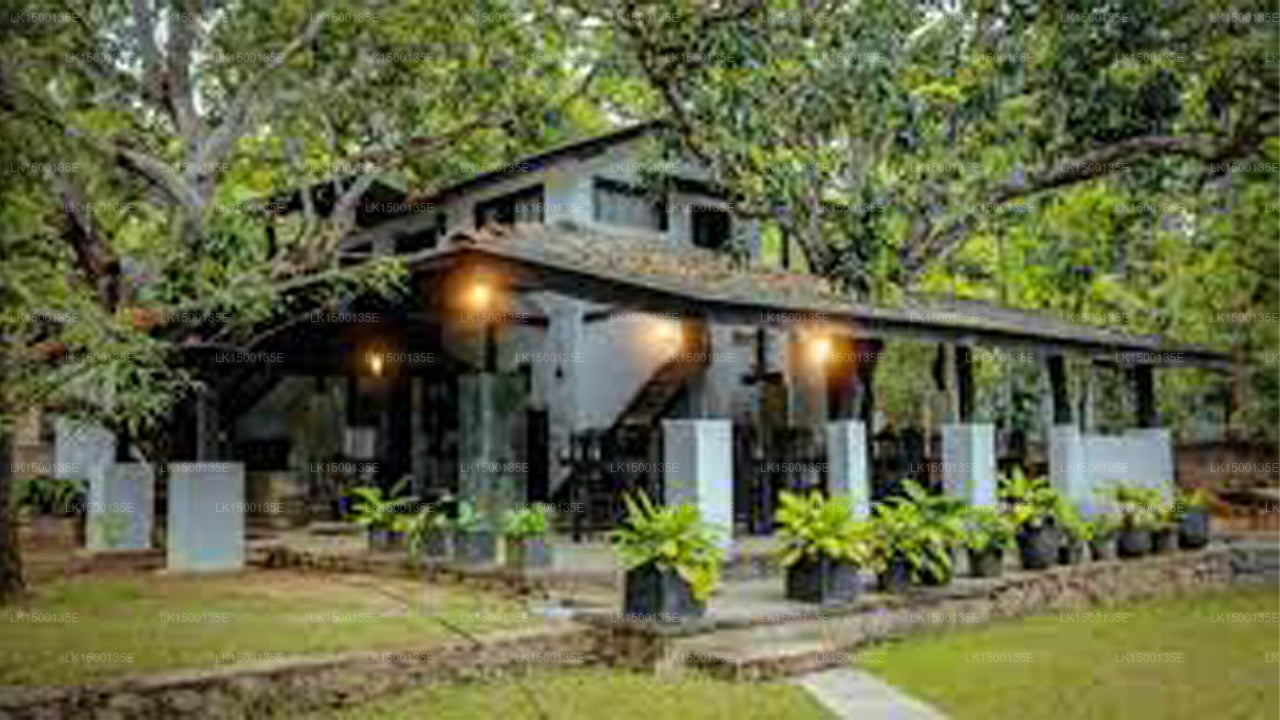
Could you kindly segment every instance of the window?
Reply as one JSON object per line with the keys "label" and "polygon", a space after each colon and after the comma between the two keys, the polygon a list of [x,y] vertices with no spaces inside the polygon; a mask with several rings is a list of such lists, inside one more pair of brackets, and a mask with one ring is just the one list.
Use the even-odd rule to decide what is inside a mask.
{"label": "window", "polygon": [[731,222],[729,213],[724,210],[709,207],[695,206],[692,213],[692,241],[695,246],[716,250],[728,249],[731,230]]}
{"label": "window", "polygon": [[475,225],[477,229],[489,223],[506,224],[544,222],[544,189],[541,184],[531,187],[479,203],[475,207]]}
{"label": "window", "polygon": [[641,228],[664,233],[668,229],[667,206],[664,198],[655,196],[641,189],[608,179],[596,178],[593,187],[593,218],[595,222],[627,227]]}
{"label": "window", "polygon": [[394,240],[395,254],[401,254],[412,253],[436,247],[445,233],[446,227],[446,221],[444,212],[440,211],[433,213],[426,226],[412,231],[396,234]]}

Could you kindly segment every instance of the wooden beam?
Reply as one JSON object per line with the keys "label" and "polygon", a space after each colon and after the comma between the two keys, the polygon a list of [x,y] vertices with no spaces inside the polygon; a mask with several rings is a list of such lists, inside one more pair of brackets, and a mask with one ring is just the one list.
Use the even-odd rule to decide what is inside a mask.
{"label": "wooden beam", "polygon": [[1072,424],[1073,418],[1065,358],[1060,354],[1054,354],[1046,357],[1046,362],[1051,392],[1053,420],[1055,425]]}

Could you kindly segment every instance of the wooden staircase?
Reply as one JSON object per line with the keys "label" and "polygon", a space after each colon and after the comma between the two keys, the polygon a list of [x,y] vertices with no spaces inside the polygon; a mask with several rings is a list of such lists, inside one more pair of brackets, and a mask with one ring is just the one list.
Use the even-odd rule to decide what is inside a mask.
{"label": "wooden staircase", "polygon": [[702,371],[710,362],[710,331],[704,320],[686,320],[681,326],[682,341],[679,351],[659,368],[644,385],[640,388],[614,422],[612,430],[616,431],[626,427],[653,427],[685,386],[687,380]]}

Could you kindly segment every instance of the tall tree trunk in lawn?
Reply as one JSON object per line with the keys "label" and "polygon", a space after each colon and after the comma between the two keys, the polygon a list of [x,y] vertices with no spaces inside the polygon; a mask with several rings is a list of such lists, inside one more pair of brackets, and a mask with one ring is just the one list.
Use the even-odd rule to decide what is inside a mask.
{"label": "tall tree trunk in lawn", "polygon": [[0,354],[0,605],[7,603],[22,593],[24,587],[20,552],[18,546],[16,514],[16,507],[11,501],[13,438],[11,426],[3,417],[3,412],[8,409],[4,389],[5,370],[4,357]]}

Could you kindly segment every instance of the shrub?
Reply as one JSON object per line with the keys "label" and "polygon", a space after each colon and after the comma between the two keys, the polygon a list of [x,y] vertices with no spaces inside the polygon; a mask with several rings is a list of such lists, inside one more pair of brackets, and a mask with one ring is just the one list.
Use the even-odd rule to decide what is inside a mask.
{"label": "shrub", "polygon": [[507,537],[518,539],[537,537],[545,535],[548,527],[548,507],[541,504],[535,504],[519,510],[508,510],[504,516],[504,525],[503,534]]}
{"label": "shrub", "polygon": [[1015,543],[1016,528],[1011,518],[997,509],[983,506],[971,506],[965,509],[963,516],[965,529],[964,544],[968,549],[980,552],[998,548],[1003,549],[1012,547]]}
{"label": "shrub", "polygon": [[610,543],[625,569],[632,570],[652,563],[660,569],[674,570],[688,583],[693,597],[699,601],[706,601],[718,583],[725,553],[718,543],[720,535],[718,530],[704,521],[696,507],[689,504],[667,507],[655,506],[642,490],[624,498],[628,513],[621,526],[610,534]]}
{"label": "shrub", "polygon": [[827,499],[817,490],[806,495],[784,492],[780,494],[780,505],[777,515],[783,547],[780,552],[780,561],[785,566],[791,566],[803,558],[815,558],[822,556],[863,566],[870,564],[875,556],[875,536],[870,525],[854,518],[848,503]]}
{"label": "shrub", "polygon": [[352,488],[348,492],[354,499],[352,509],[357,523],[365,526],[371,530],[390,530],[403,531],[410,523],[410,517],[403,512],[417,500],[413,496],[401,495],[407,485],[407,480],[401,480],[393,486],[385,496],[381,488],[366,486]]}

